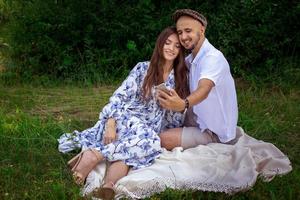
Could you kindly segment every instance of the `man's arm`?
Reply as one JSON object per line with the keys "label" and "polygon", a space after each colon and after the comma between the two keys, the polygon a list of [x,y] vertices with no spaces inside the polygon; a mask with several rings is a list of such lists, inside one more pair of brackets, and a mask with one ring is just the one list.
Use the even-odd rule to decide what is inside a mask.
{"label": "man's arm", "polygon": [[[157,98],[159,101],[161,106],[164,108],[175,111],[183,111],[185,108],[185,101],[179,97],[175,90],[170,90],[170,94],[166,93],[163,91],[159,90],[157,96],[158,94]],[[191,107],[199,103],[205,99],[206,99],[209,93],[214,86],[214,82],[208,79],[201,79],[198,84],[198,88],[187,97],[187,98],[189,102],[189,107]]]}

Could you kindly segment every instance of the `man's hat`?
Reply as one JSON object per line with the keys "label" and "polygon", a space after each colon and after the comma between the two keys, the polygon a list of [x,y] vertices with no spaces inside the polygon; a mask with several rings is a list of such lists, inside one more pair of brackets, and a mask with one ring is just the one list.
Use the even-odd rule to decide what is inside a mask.
{"label": "man's hat", "polygon": [[176,23],[178,19],[182,16],[188,16],[198,21],[206,28],[207,25],[207,21],[205,17],[201,14],[196,11],[189,9],[179,9],[181,10],[177,10],[173,13],[172,18],[174,21]]}

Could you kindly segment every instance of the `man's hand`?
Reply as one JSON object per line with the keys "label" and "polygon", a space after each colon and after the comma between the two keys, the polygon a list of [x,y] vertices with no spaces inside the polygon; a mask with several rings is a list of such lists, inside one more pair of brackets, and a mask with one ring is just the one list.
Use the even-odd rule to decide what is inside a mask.
{"label": "man's hand", "polygon": [[181,99],[174,89],[172,89],[168,92],[170,93],[163,92],[165,91],[159,90],[157,92],[157,98],[160,104],[163,108],[175,111],[183,111],[185,108],[185,103],[183,99]]}
{"label": "man's hand", "polygon": [[[169,92],[165,92],[161,90],[158,89],[157,92],[156,98],[157,98],[161,106],[164,108],[175,111],[183,111],[185,108],[185,101],[179,97],[175,90],[171,89]],[[189,107],[191,107],[201,102],[208,97],[209,93],[211,90],[215,85],[213,81],[205,78],[200,80],[198,84],[198,88],[190,94],[187,98],[189,102]]]}
{"label": "man's hand", "polygon": [[105,128],[105,132],[103,137],[103,141],[105,145],[109,144],[116,140],[117,135],[116,132],[115,120],[111,118],[107,121]]}

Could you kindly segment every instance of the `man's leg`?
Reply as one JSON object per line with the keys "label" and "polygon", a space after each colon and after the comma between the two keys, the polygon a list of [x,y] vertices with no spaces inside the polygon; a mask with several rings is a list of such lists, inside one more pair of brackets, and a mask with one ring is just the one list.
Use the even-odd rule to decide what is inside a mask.
{"label": "man's leg", "polygon": [[168,129],[160,134],[159,136],[161,140],[161,146],[167,149],[167,150],[171,150],[176,147],[180,147],[181,146],[181,142],[182,128],[175,128],[171,129]]}
{"label": "man's leg", "polygon": [[200,145],[206,145],[210,143],[218,143],[220,142],[217,136],[217,135],[210,131],[208,129],[203,132],[197,127],[184,127],[182,132],[181,145],[183,148],[184,149],[192,148],[197,146]]}
{"label": "man's leg", "polygon": [[181,128],[169,129],[163,132],[159,135],[161,140],[161,146],[167,149],[167,150],[171,150],[176,147],[183,147],[183,149],[192,148],[197,146],[201,144],[201,145],[205,145],[209,143],[216,142],[220,142],[218,138],[215,134],[208,130],[207,130],[203,132],[202,133],[198,127],[183,127],[185,128]]}

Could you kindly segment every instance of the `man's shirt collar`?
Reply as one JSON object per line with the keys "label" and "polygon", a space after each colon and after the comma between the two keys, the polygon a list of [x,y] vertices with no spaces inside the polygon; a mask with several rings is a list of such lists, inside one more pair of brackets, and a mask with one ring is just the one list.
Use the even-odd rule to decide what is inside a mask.
{"label": "man's shirt collar", "polygon": [[202,45],[195,58],[194,58],[192,53],[188,55],[186,59],[189,64],[196,64],[200,58],[202,58],[206,51],[209,44],[208,40],[207,39],[206,37]]}

